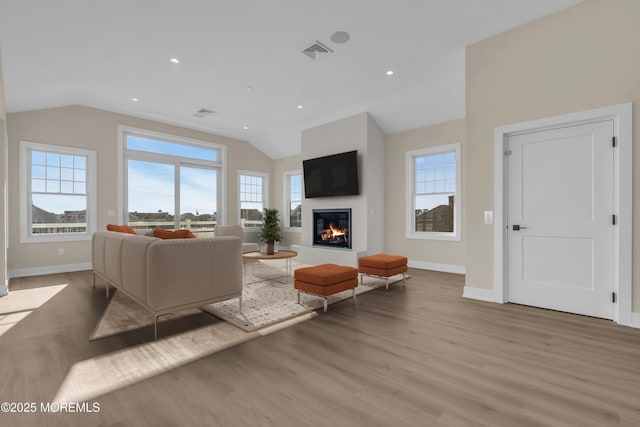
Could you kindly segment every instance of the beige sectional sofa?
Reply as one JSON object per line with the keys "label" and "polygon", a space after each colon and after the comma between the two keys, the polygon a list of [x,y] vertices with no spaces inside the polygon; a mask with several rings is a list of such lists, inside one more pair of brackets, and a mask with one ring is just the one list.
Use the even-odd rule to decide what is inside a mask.
{"label": "beige sectional sofa", "polygon": [[[214,233],[216,237],[223,236],[234,236],[244,240],[244,231],[240,225],[216,225],[214,229]],[[258,243],[243,243],[242,248],[242,252],[245,253],[259,251]]]}
{"label": "beige sectional sofa", "polygon": [[92,257],[94,276],[94,286],[96,276],[103,278],[107,283],[107,297],[110,284],[126,294],[155,314],[155,335],[157,339],[157,318],[162,315],[185,308],[198,307],[238,297],[241,309],[242,283],[242,241],[237,237],[219,237],[164,240],[139,234],[135,235],[110,231],[98,231],[92,235]]}

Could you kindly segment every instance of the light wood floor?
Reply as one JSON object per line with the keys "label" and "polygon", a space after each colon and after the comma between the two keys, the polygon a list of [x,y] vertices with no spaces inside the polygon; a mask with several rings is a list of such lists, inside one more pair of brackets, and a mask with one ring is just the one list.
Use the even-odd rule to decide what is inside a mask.
{"label": "light wood floor", "polygon": [[[389,291],[379,289],[360,296],[356,305],[346,301],[330,306],[328,312],[306,322],[207,357],[99,398],[99,414],[0,414],[0,426],[201,426],[640,426],[640,330],[618,326],[609,321],[509,304],[501,305],[462,299],[463,276],[411,269],[412,277],[404,288],[394,284]],[[151,340],[153,332],[149,329],[92,342],[87,340],[107,303],[102,290],[93,291],[88,272],[11,280],[12,291],[64,283],[68,286],[0,337],[0,401],[47,402],[54,397],[72,364]],[[162,334],[172,334],[217,321],[206,313],[163,326]]]}

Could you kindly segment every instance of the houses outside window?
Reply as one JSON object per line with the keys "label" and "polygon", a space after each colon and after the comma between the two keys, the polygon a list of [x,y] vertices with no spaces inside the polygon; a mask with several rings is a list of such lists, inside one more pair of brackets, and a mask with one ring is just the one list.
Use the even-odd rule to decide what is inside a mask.
{"label": "houses outside window", "polygon": [[135,229],[159,228],[170,229],[188,228],[198,235],[212,235],[215,225],[221,220],[223,163],[225,146],[213,143],[121,126],[123,146],[124,190],[124,211],[127,223]]}
{"label": "houses outside window", "polygon": [[268,197],[268,174],[259,172],[245,171],[239,171],[238,177],[239,199],[239,223],[246,231],[259,230],[262,223],[262,214],[264,209],[267,205]]}
{"label": "houses outside window", "polygon": [[450,144],[406,152],[406,183],[408,195],[406,209],[406,238],[452,240],[460,240],[460,144]]}
{"label": "houses outside window", "polygon": [[92,150],[23,141],[20,141],[20,233],[21,243],[79,240],[89,240],[96,226],[96,153]]}
{"label": "houses outside window", "polygon": [[285,205],[283,211],[284,226],[292,231],[300,231],[302,224],[302,172],[298,170],[298,171],[284,172],[284,185]]}

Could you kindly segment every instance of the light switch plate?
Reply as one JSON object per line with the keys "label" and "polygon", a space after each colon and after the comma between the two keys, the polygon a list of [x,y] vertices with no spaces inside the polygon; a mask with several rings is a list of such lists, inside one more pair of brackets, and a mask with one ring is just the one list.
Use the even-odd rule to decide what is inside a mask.
{"label": "light switch plate", "polygon": [[492,224],[493,224],[493,211],[484,211],[484,223],[489,225]]}

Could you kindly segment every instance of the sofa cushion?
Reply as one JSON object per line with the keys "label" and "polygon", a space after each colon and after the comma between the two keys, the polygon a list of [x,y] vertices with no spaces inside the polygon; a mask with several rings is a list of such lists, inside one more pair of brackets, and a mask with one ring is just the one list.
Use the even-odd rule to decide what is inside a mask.
{"label": "sofa cushion", "polygon": [[117,232],[132,234],[137,234],[135,230],[129,226],[127,225],[126,225],[107,224],[107,230]]}
{"label": "sofa cushion", "polygon": [[175,230],[175,231],[156,228],[153,232],[153,236],[158,238],[165,239],[191,238],[195,238],[196,237],[190,230],[186,229]]}

